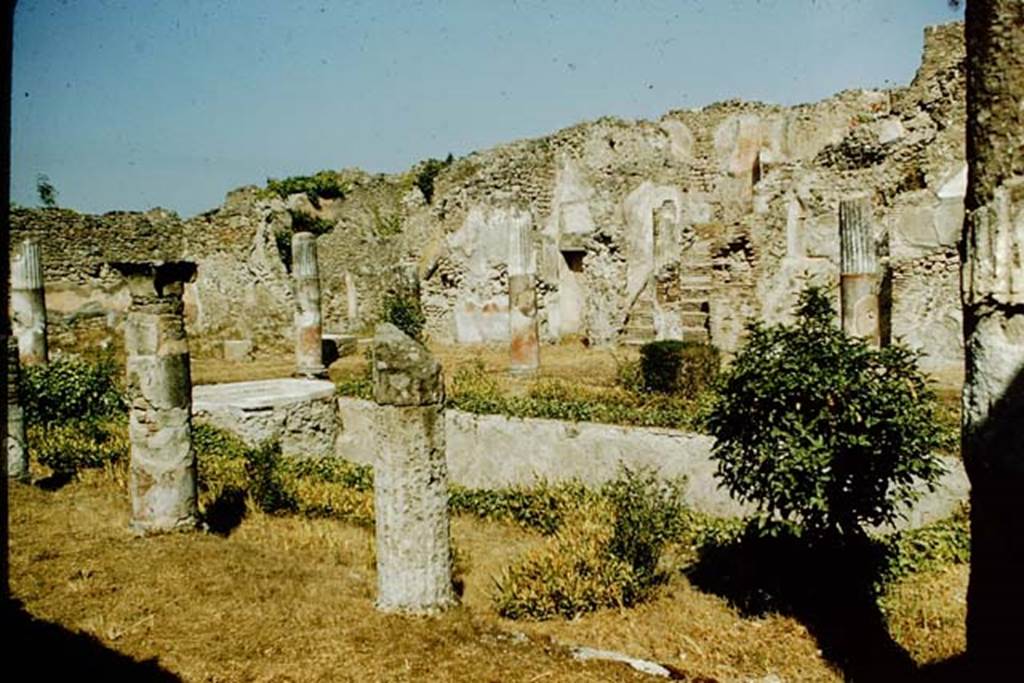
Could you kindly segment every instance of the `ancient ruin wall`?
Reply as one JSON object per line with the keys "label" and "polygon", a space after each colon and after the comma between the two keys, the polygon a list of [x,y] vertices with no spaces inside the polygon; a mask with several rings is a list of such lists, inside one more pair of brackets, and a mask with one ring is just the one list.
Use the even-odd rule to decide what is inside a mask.
{"label": "ancient ruin wall", "polygon": [[198,261],[200,274],[186,297],[190,334],[204,344],[227,338],[252,338],[259,347],[288,348],[292,304],[287,259],[282,257],[278,237],[290,229],[289,209],[309,212],[335,225],[319,239],[325,332],[364,331],[377,315],[388,274],[397,263],[417,265],[429,332],[436,340],[508,342],[507,216],[510,209],[532,213],[537,259],[538,322],[544,341],[579,335],[596,344],[659,337],[707,338],[728,352],[738,347],[747,319],[785,320],[804,281],[831,285],[838,301],[838,204],[844,196],[871,193],[878,241],[890,273],[889,333],[926,352],[925,364],[935,370],[957,367],[962,360],[955,245],[962,220],[964,185],[963,26],[954,24],[926,29],[923,62],[913,82],[903,89],[847,91],[818,103],[789,107],[734,101],[665,114],[660,120],[629,122],[607,118],[580,124],[542,138],[514,142],[455,160],[437,175],[428,198],[417,184],[419,166],[404,174],[386,176],[350,171],[347,196],[311,206],[303,194],[279,200],[252,186],[231,192],[222,207],[183,222],[160,211],[160,221],[150,214],[92,216],[42,211],[16,212],[12,230],[66,233],[65,220],[81,240],[60,239],[43,248],[51,307],[61,312],[123,307],[127,302],[91,251],[101,241],[105,251],[145,251],[152,243],[153,226],[168,223],[181,230],[180,256]]}

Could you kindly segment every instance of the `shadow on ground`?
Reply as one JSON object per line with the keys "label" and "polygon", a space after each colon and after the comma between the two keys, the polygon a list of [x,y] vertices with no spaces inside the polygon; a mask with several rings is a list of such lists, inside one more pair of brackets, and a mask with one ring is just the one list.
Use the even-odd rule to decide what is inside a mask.
{"label": "shadow on ground", "polygon": [[883,614],[878,606],[877,596],[887,564],[885,547],[866,538],[837,542],[816,541],[812,544],[784,531],[771,535],[749,532],[740,538],[706,549],[697,563],[687,570],[688,579],[700,589],[726,598],[743,613],[749,616],[776,612],[791,616],[802,622],[817,641],[824,657],[839,668],[847,681],[912,681],[934,683],[964,679],[966,668],[961,657],[921,668],[891,636]]}
{"label": "shadow on ground", "polygon": [[9,601],[3,608],[3,629],[6,641],[5,647],[9,653],[16,653],[24,674],[31,672],[31,680],[49,681],[76,680],[131,681],[143,683],[154,682],[175,682],[181,679],[160,667],[156,660],[138,661],[107,647],[94,637],[86,634],[72,632],[58,625],[37,619],[30,614],[17,601]]}

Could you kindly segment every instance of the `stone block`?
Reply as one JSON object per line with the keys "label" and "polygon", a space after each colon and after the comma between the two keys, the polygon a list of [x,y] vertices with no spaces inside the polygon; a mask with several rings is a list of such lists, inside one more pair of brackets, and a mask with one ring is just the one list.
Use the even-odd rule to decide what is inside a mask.
{"label": "stone block", "polygon": [[227,361],[236,362],[248,362],[252,360],[253,344],[251,340],[223,340],[223,359]]}
{"label": "stone block", "polygon": [[194,419],[232,432],[249,445],[256,445],[269,439],[280,441],[282,454],[292,457],[327,457],[333,454],[339,426],[333,383],[323,380],[290,378],[198,386],[193,389],[192,401]]}
{"label": "stone block", "polygon": [[444,386],[441,364],[431,356],[425,347],[411,338],[393,325],[385,323],[378,326],[373,342],[373,367],[374,401],[383,405],[410,406],[439,404],[444,402]]}

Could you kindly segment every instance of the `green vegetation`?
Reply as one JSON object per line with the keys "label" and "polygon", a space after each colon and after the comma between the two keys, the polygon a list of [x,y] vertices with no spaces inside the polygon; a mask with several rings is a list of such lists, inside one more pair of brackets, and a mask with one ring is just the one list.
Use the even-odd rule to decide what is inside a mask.
{"label": "green vegetation", "polygon": [[305,232],[309,232],[315,235],[321,235],[331,232],[334,228],[334,223],[328,220],[308,213],[303,211],[288,210],[292,220],[291,229],[291,233]]}
{"label": "green vegetation", "polygon": [[423,330],[426,320],[419,299],[410,293],[399,291],[386,295],[383,300],[381,320],[392,324],[412,338],[421,341],[423,340]]}
{"label": "green vegetation", "polygon": [[125,406],[125,398],[118,380],[121,371],[111,355],[105,355],[93,360],[67,355],[57,355],[48,363],[22,367],[21,384],[21,400],[24,408],[27,424],[44,426],[73,419],[86,420],[107,418],[123,413]]}
{"label": "green vegetation", "polygon": [[320,199],[343,199],[350,190],[349,184],[338,171],[322,170],[311,176],[294,176],[279,180],[268,177],[265,191],[267,194],[285,199],[292,194],[304,193],[315,208],[320,208]]}
{"label": "green vegetation", "polygon": [[450,154],[443,160],[432,158],[428,159],[421,163],[414,180],[414,184],[419,188],[428,204],[432,202],[434,191],[434,183],[436,178],[441,172],[452,164],[454,160],[453,156]]}
{"label": "green vegetation", "polygon": [[768,327],[752,324],[748,341],[724,376],[718,396],[706,422],[716,441],[713,453],[720,477],[734,498],[756,504],[763,518],[787,520],[818,536],[847,537],[864,533],[866,526],[895,522],[904,507],[918,498],[918,482],[933,484],[943,471],[934,451],[941,443],[935,398],[911,351],[898,345],[879,350],[846,335],[835,324],[830,302],[821,290],[810,288],[800,295],[794,324]]}
{"label": "green vegetation", "polygon": [[709,344],[676,340],[651,341],[640,348],[640,365],[644,388],[648,391],[666,393],[680,393],[690,396],[695,396],[708,389],[713,383],[719,372],[720,361],[717,349]]}
{"label": "green vegetation", "polygon": [[529,417],[683,429],[693,429],[699,424],[704,396],[694,397],[634,392],[622,389],[585,386],[557,379],[541,379],[531,383],[525,395],[514,395],[501,390],[496,379],[487,373],[480,364],[463,366],[454,373],[448,395],[448,406],[469,412],[484,414],[499,414],[515,417]]}
{"label": "green vegetation", "polygon": [[42,173],[37,175],[36,180],[36,189],[39,200],[43,207],[48,208],[56,208],[58,192],[47,175]]}
{"label": "green vegetation", "polygon": [[633,471],[623,468],[618,477],[595,492],[580,496],[564,510],[562,522],[544,546],[526,555],[507,569],[497,581],[494,598],[497,611],[504,617],[542,619],[558,616],[569,618],[605,607],[630,606],[645,598],[664,577],[657,569],[664,547],[679,534],[683,517],[682,482],[663,482],[651,470]]}
{"label": "green vegetation", "polygon": [[291,269],[291,243],[293,234],[301,232],[309,232],[318,236],[332,231],[335,227],[333,223],[325,219],[308,213],[304,211],[290,209],[288,212],[291,218],[291,227],[279,227],[274,230],[274,239],[279,255],[289,273]]}

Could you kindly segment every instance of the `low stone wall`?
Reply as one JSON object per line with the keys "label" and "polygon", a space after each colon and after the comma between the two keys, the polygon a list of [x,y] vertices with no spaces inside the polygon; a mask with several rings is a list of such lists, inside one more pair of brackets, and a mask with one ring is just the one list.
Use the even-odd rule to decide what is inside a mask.
{"label": "low stone wall", "polygon": [[[687,476],[686,500],[694,509],[716,516],[739,516],[745,508],[718,486],[710,453],[714,441],[710,436],[669,429],[631,427],[541,419],[522,419],[449,410],[445,412],[449,482],[473,488],[491,488],[533,483],[539,480],[558,481],[577,479],[593,486],[614,478],[622,464],[632,468],[649,466],[665,477]],[[356,462],[373,465],[372,425],[376,405],[371,401],[349,398],[338,399],[342,430],[336,443],[336,455]],[[915,527],[949,516],[967,496],[969,486],[961,462],[951,459],[946,463],[948,471],[935,492],[927,495],[908,515],[907,526]]]}
{"label": "low stone wall", "polygon": [[283,454],[295,457],[330,457],[336,450],[335,443],[338,433],[338,421],[333,384],[325,380],[297,379],[275,379],[200,386],[193,387],[192,406],[194,419],[233,432],[249,445],[257,445],[269,439],[279,440]]}

